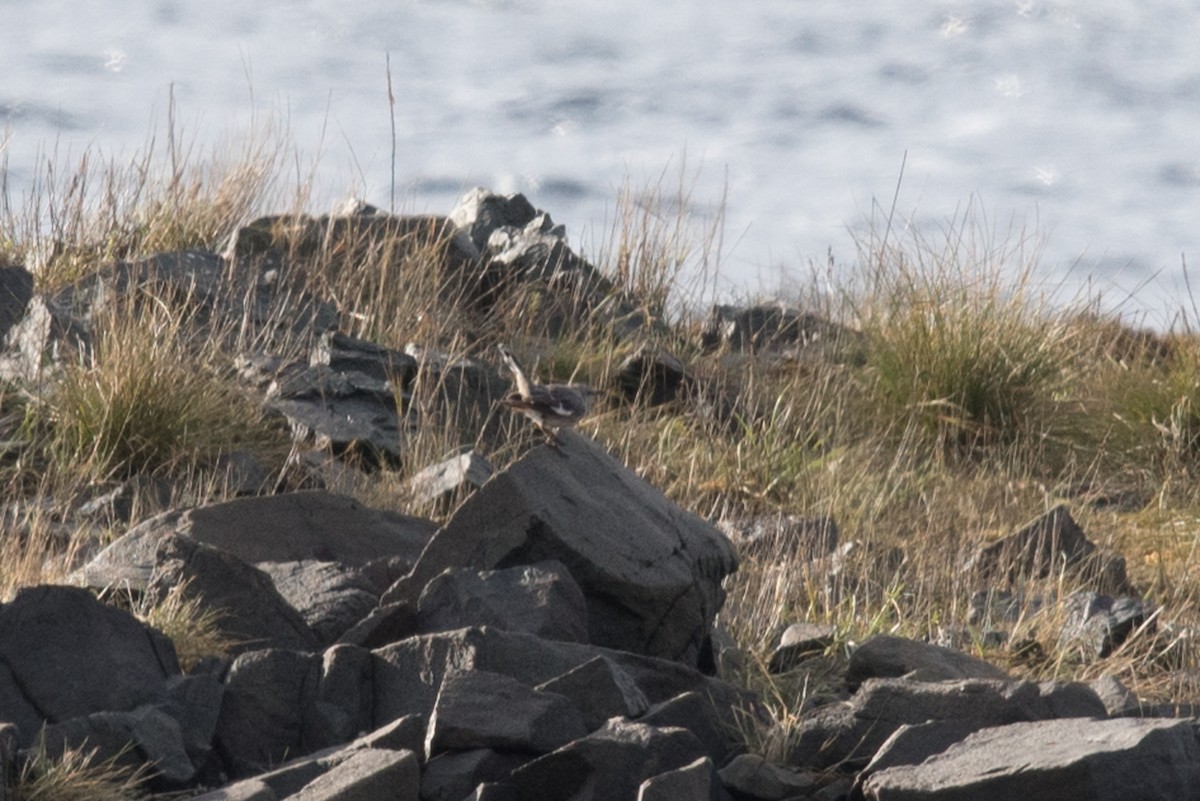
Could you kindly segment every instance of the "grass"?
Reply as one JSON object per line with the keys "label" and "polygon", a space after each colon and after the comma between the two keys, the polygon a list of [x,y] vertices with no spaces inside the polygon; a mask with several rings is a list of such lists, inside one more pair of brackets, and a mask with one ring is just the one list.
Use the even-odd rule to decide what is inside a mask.
{"label": "grass", "polygon": [[[644,343],[678,355],[701,388],[661,407],[608,397],[581,428],[683,506],[710,520],[765,515],[830,516],[855,548],[839,566],[788,547],[746,553],[719,620],[748,655],[732,679],[762,692],[781,728],[763,735],[763,748],[778,748],[809,699],[830,691],[851,645],[881,631],[926,639],[967,623],[970,596],[982,586],[960,569],[969,553],[1064,500],[1093,541],[1127,556],[1131,577],[1158,609],[1155,632],[1148,628],[1104,660],[1087,661],[1056,641],[1054,614],[1025,608],[1009,640],[1037,639],[1044,655],[1031,660],[1016,648],[984,646],[980,630],[970,630],[972,651],[1026,677],[1083,678],[1115,673],[1149,700],[1200,700],[1200,655],[1187,633],[1199,625],[1197,527],[1200,521],[1200,336],[1185,326],[1157,335],[1096,311],[1087,298],[1059,302],[1037,286],[1036,252],[1024,231],[991,231],[968,212],[932,235],[881,222],[861,240],[856,261],[797,291],[795,302],[863,335],[863,360],[702,351],[698,338],[720,261],[719,223],[695,222],[684,173],[678,184],[623,189],[611,236],[591,256],[616,293],[653,322],[643,341],[629,339],[595,298],[540,283],[481,296],[444,266],[445,238],[407,226],[374,233],[354,228],[293,242],[295,279],[336,305],[346,331],[398,350],[413,342],[427,353],[414,384],[397,390],[397,404],[412,422],[402,466],[352,477],[347,489],[366,503],[441,518],[451,510],[413,500],[405,481],[423,466],[474,445],[501,468],[518,456],[525,428],[488,408],[468,407],[457,360],[494,362],[494,343],[506,341],[539,376],[609,387],[623,358]],[[0,431],[8,445],[0,465],[0,490],[22,521],[0,541],[0,589],[59,578],[80,543],[55,533],[82,490],[149,473],[182,483],[176,500],[197,502],[228,497],[211,471],[224,453],[248,447],[281,472],[286,436],[264,420],[234,376],[229,343],[264,344],[240,320],[205,338],[193,302],[148,289],[125,305],[112,305],[95,320],[93,346],[66,358],[41,387],[0,391]],[[277,152],[248,148],[243,163],[221,165],[172,146],[161,179],[150,158],[129,169],[83,163],[73,175],[49,174],[23,215],[10,210],[0,232],[9,259],[39,267],[38,287],[57,288],[111,258],[134,258],[177,247],[221,248],[228,234],[264,210],[303,208],[306,189],[280,195]],[[773,677],[763,667],[783,626],[802,620],[831,623],[837,643],[813,664]],[[186,661],[219,651],[199,610],[180,606],[148,613],[170,631]],[[1079,584],[1070,576],[1055,576],[1024,588],[1055,603]],[[509,439],[475,435],[484,426],[511,426]],[[298,337],[280,346],[302,355],[307,344]],[[155,511],[149,504],[107,537]]]}

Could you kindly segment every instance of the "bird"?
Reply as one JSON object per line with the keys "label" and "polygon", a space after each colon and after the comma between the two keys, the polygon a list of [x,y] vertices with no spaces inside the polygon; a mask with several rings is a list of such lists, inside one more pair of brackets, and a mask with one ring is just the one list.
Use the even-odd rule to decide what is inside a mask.
{"label": "bird", "polygon": [[552,384],[532,383],[506,346],[501,343],[498,347],[503,360],[513,374],[516,389],[500,402],[509,409],[524,414],[546,435],[552,444],[561,444],[557,434],[557,429],[574,427],[588,412],[588,398],[596,392],[590,388],[556,383]]}

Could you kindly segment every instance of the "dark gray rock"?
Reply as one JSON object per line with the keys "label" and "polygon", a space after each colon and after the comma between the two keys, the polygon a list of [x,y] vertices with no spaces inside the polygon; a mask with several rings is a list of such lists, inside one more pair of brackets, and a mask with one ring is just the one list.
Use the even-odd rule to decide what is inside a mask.
{"label": "dark gray rock", "polygon": [[351,645],[337,645],[326,650],[322,657],[321,670],[312,704],[305,722],[304,741],[307,749],[325,748],[347,742],[360,733],[372,729],[374,721],[373,659],[369,651]]}
{"label": "dark gray rock", "polygon": [[707,351],[723,348],[734,351],[782,351],[794,359],[808,361],[859,362],[864,356],[865,338],[863,334],[830,321],[818,315],[792,309],[781,303],[742,307],[715,304],[701,334],[701,345]]}
{"label": "dark gray rock", "polygon": [[397,719],[356,739],[352,745],[359,745],[364,747],[383,748],[394,750],[409,750],[419,754],[423,752],[425,735],[427,728],[427,720],[420,715],[409,715]]}
{"label": "dark gray rock", "polygon": [[1068,596],[1064,603],[1066,618],[1059,636],[1059,647],[1073,651],[1086,661],[1092,661],[1110,656],[1118,648],[1138,629],[1145,626],[1147,631],[1154,632],[1153,605],[1138,598],[1127,597],[1115,598],[1088,591],[1080,591]]}
{"label": "dark gray rock", "polygon": [[1008,674],[996,666],[960,651],[889,635],[875,635],[852,652],[846,674],[846,685],[853,691],[866,679],[898,677],[914,673],[923,681],[932,681],[975,678],[988,679],[1008,679]]}
{"label": "dark gray rock", "polygon": [[722,783],[736,798],[771,799],[786,799],[807,794],[816,786],[814,776],[771,763],[759,755],[743,754],[733,759],[718,772]]}
{"label": "dark gray rock", "polygon": [[1044,578],[1066,570],[1088,581],[1098,591],[1119,594],[1133,592],[1126,575],[1124,560],[1119,555],[1103,553],[1090,541],[1070,514],[1068,507],[1060,504],[1013,533],[976,551],[964,568],[986,579],[1002,579],[1013,587],[1030,578]]}
{"label": "dark gray rock", "polygon": [[418,761],[414,752],[364,748],[353,752],[349,757],[306,785],[297,793],[288,797],[289,801],[382,801],[417,801],[420,786]]}
{"label": "dark gray rock", "polygon": [[629,675],[650,703],[657,703],[691,690],[704,692],[730,717],[740,714],[755,714],[758,708],[751,699],[724,682],[703,675],[681,664],[593,646],[546,640],[524,633],[485,628],[416,636],[373,651],[373,667],[376,723],[409,714],[429,715],[443,677],[452,670],[484,670],[509,676],[528,686],[538,685],[563,674],[599,656],[607,657]]}
{"label": "dark gray rock", "polygon": [[190,801],[279,801],[279,798],[267,784],[258,779],[246,779],[194,797]]}
{"label": "dark gray rock", "polygon": [[693,735],[681,729],[662,729],[640,723],[612,720],[599,730],[522,766],[512,773],[510,781],[518,790],[522,798],[534,798],[552,801],[635,798],[642,782],[655,776],[693,763],[705,756],[702,747]]}
{"label": "dark gray rock", "polygon": [[1106,675],[1089,682],[1089,686],[1097,695],[1105,706],[1109,717],[1136,717],[1142,715],[1143,707],[1137,696],[1118,679],[1114,676]]}
{"label": "dark gray rock", "polygon": [[147,705],[128,712],[96,712],[57,723],[47,724],[40,732],[49,759],[60,759],[66,750],[95,751],[97,760],[113,760],[132,769],[148,762],[152,767],[153,783],[161,789],[186,787],[197,772],[185,748],[181,729],[176,720],[156,707]]}
{"label": "dark gray rock", "polygon": [[249,564],[311,560],[339,562],[360,567],[374,560],[398,556],[414,561],[437,527],[430,521],[366,507],[349,497],[316,490],[240,499],[161,514],[133,528],[98,555],[81,572],[83,581],[94,587],[125,586],[144,590],[153,566],[158,541],[170,534],[181,534],[228,552]]}
{"label": "dark gray rock", "polygon": [[400,641],[418,633],[416,603],[392,603],[379,606],[372,610],[365,617],[339,637],[339,643],[356,645],[366,648],[376,648]]}
{"label": "dark gray rock", "polygon": [[1062,720],[1027,722],[983,729],[917,765],[898,765],[872,774],[863,784],[863,796],[870,801],[916,798],[936,800],[969,798],[978,801],[1020,798],[1029,801],[1127,801],[1193,798],[1200,794],[1200,747],[1193,722],[1178,720],[1138,720],[1125,718],[1110,720]]}
{"label": "dark gray rock", "polygon": [[679,400],[688,392],[694,381],[678,358],[661,349],[642,346],[621,361],[618,367],[615,381],[617,390],[628,401],[645,405],[656,406]]}
{"label": "dark gray rock", "polygon": [[213,675],[201,673],[173,676],[167,680],[167,700],[162,706],[163,710],[179,723],[184,747],[193,764],[199,767],[205,764],[211,752],[224,692],[224,685]]}
{"label": "dark gray rock", "polygon": [[803,717],[793,733],[789,763],[822,769],[838,764],[862,765],[875,755],[886,740],[902,725],[914,725],[930,721],[971,721],[976,728],[1022,721],[1062,718],[1105,717],[1106,712],[1100,699],[1085,685],[1074,683],[1041,683],[979,679],[929,682],[906,679],[871,679],[864,684],[849,702],[819,707]]}
{"label": "dark gray rock", "polygon": [[727,711],[719,709],[700,692],[690,691],[655,705],[639,718],[639,722],[662,728],[682,728],[692,733],[701,743],[707,755],[718,765],[723,765],[733,756],[745,750],[744,734],[738,729],[739,721],[721,714]]}
{"label": "dark gray rock", "polygon": [[650,708],[646,697],[625,671],[605,656],[596,657],[544,683],[537,685],[536,689],[567,696],[582,714],[587,731],[594,731],[610,718],[615,717],[637,718]]}
{"label": "dark gray rock", "polygon": [[929,757],[942,752],[984,727],[975,719],[949,719],[902,725],[885,740],[867,765],[855,778],[855,786],[861,798],[861,786],[873,773],[898,765],[912,765],[919,764]]}
{"label": "dark gray rock", "polygon": [[141,706],[159,704],[167,700],[166,680],[180,673],[172,643],[160,633],[143,625],[128,613],[100,603],[87,590],[58,586],[38,586],[19,589],[11,601],[0,606],[0,707],[6,720],[18,726],[21,747],[29,747],[44,723],[57,723],[98,712],[130,712]]}
{"label": "dark gray rock", "polygon": [[637,801],[703,801],[717,798],[716,785],[716,769],[711,759],[704,757],[686,765],[657,775],[643,781],[638,790]]}
{"label": "dark gray rock", "polygon": [[536,217],[539,212],[522,193],[502,196],[477,187],[464,194],[450,214],[448,219],[470,239],[478,252],[486,251],[492,232],[503,227],[522,228]]}
{"label": "dark gray rock", "polygon": [[324,366],[334,372],[363,375],[381,382],[391,382],[404,388],[414,379],[418,368],[417,360],[406,353],[384,347],[370,341],[352,337],[337,331],[323,333],[310,353],[310,366]]}
{"label": "dark gray rock", "polygon": [[422,769],[420,793],[422,801],[460,801],[469,796],[478,785],[505,779],[514,770],[533,756],[502,752],[484,748],[464,751],[442,753],[427,761]]}
{"label": "dark gray rock", "polygon": [[588,608],[591,643],[695,665],[714,616],[725,597],[720,581],[737,567],[730,542],[712,526],[678,507],[589,440],[566,431],[559,447],[540,446],[480,488],[430,541],[410,575],[386,592],[382,601],[413,600],[429,581],[448,567],[471,567],[484,570],[554,559],[560,560],[583,589]]}
{"label": "dark gray rock", "polygon": [[369,614],[376,606],[380,590],[359,569],[336,562],[305,560],[290,562],[261,562],[256,566],[270,577],[275,587],[288,604],[300,613],[321,646],[330,645]]}
{"label": "dark gray rock", "polygon": [[21,266],[0,266],[0,338],[5,337],[11,328],[19,322],[24,316],[28,305],[33,296],[34,278],[30,272]]}
{"label": "dark gray rock", "polygon": [[772,654],[768,663],[768,672],[775,674],[788,671],[810,658],[820,655],[833,644],[836,634],[836,628],[830,624],[808,623],[793,623],[785,630],[778,645]]}
{"label": "dark gray rock", "polygon": [[225,691],[215,739],[216,748],[234,776],[248,776],[310,750],[305,741],[305,724],[320,674],[321,660],[320,655],[282,650],[264,650],[245,653],[235,659],[225,683]]}
{"label": "dark gray rock", "polygon": [[587,734],[582,717],[568,699],[561,695],[535,690],[507,676],[479,670],[448,673],[443,680],[429,722],[425,748],[427,758],[449,749],[493,748],[503,750],[546,753]]}
{"label": "dark gray rock", "polygon": [[152,606],[161,603],[173,592],[180,592],[185,600],[195,599],[206,609],[218,611],[215,626],[230,643],[231,653],[237,653],[271,647],[304,650],[317,650],[317,640],[299,613],[288,604],[278,592],[268,575],[220,549],[202,544],[184,536],[169,536],[159,542],[157,562],[146,591],[147,602]]}
{"label": "dark gray rock", "polygon": [[586,643],[588,635],[587,608],[582,591],[563,564],[552,560],[535,564],[490,571],[448,569],[425,585],[418,604],[417,628],[424,633],[456,629],[468,626],[488,626],[515,631],[524,631],[546,639]]}

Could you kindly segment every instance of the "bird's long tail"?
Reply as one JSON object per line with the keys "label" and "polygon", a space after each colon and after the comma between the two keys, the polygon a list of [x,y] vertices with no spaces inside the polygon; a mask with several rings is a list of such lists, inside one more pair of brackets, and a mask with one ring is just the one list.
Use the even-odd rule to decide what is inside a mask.
{"label": "bird's long tail", "polygon": [[518,391],[522,397],[528,399],[532,395],[530,383],[526,375],[509,350],[505,345],[499,344],[498,348],[505,363],[513,374],[517,387]]}

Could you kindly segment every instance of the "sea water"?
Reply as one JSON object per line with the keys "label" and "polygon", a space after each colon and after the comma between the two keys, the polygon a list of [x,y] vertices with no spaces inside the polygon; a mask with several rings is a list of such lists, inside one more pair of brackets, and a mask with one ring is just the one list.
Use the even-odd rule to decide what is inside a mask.
{"label": "sea water", "polygon": [[1195,0],[850,3],[837,0],[674,1],[441,0],[245,2],[0,0],[0,114],[8,199],[18,205],[49,157],[68,165],[86,151],[121,160],[143,149],[153,135],[162,148],[168,111],[199,153],[268,121],[286,126],[299,155],[290,166],[298,181],[315,177],[314,210],[325,211],[346,195],[410,212],[447,213],[463,190],[476,185],[524,194],[566,227],[573,243],[585,250],[605,242],[621,187],[687,186],[686,210],[700,228],[722,213],[721,281],[731,295],[755,293],[825,270],[851,269],[858,245],[891,223],[891,236],[936,238],[969,218],[982,237],[1022,242],[1010,270],[1038,248],[1034,278],[1069,299],[1100,292],[1103,306],[1158,316],[1189,304],[1183,264],[1200,260],[1200,10]]}

